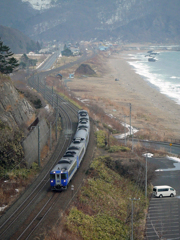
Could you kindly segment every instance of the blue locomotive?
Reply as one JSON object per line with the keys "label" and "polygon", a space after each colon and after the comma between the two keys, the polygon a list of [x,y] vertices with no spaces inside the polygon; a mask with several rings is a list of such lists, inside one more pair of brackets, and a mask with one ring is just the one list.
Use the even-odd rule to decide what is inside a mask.
{"label": "blue locomotive", "polygon": [[55,167],[51,170],[50,175],[50,182],[51,188],[52,190],[56,190],[67,189],[68,184],[72,178],[79,167],[82,160],[86,151],[87,146],[89,141],[90,125],[89,116],[87,111],[83,110],[79,110],[78,113],[78,123],[77,130],[73,139],[70,145],[66,151],[66,152]]}

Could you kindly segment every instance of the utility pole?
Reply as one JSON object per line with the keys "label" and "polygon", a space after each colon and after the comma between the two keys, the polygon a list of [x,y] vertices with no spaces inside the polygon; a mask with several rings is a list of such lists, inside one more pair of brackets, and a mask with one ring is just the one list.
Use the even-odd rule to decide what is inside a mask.
{"label": "utility pole", "polygon": [[38,163],[39,167],[41,167],[40,162],[40,127],[38,124]]}
{"label": "utility pole", "polygon": [[59,98],[57,93],[57,107],[59,107]]}
{"label": "utility pole", "polygon": [[132,153],[133,151],[133,132],[132,134]]}
{"label": "utility pole", "polygon": [[52,123],[50,121],[50,152],[52,148],[52,132],[51,134],[52,130]]}
{"label": "utility pole", "polygon": [[131,135],[131,102],[130,104],[130,137]]}
{"label": "utility pole", "polygon": [[54,94],[53,85],[52,88],[52,107],[54,107]]}
{"label": "utility pole", "polygon": [[44,99],[46,99],[46,83],[44,83]]}
{"label": "utility pole", "polygon": [[39,76],[38,77],[38,92],[40,92],[40,87]]}
{"label": "utility pole", "polygon": [[126,144],[126,116],[124,116],[124,128],[125,140],[125,146]]}
{"label": "utility pole", "polygon": [[56,142],[57,140],[57,125],[58,113],[58,107],[56,107]]}
{"label": "utility pole", "polygon": [[133,202],[139,200],[140,200],[140,198],[138,199],[134,198],[130,199],[132,198],[129,199],[132,201],[132,208],[131,221],[131,240],[133,240],[133,213],[134,215],[133,211],[134,213],[134,209]]}
{"label": "utility pole", "polygon": [[56,113],[56,142],[57,140],[57,128],[58,114],[58,109],[59,101],[58,103],[59,99],[57,94],[57,100]]}
{"label": "utility pole", "polygon": [[146,168],[145,172],[146,170],[145,175],[145,197],[147,200],[147,152],[146,154]]}

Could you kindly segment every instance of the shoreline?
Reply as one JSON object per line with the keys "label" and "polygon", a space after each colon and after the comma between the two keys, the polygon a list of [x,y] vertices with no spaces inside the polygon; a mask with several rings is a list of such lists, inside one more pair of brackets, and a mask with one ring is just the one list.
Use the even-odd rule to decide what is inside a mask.
{"label": "shoreline", "polygon": [[[178,75],[177,77],[178,72],[166,72],[165,68],[164,67],[164,72],[161,72],[157,71],[159,67],[163,69],[163,65],[159,65],[159,61],[161,62],[169,57],[171,60],[172,56],[172,53],[177,52],[179,54],[175,56],[180,56],[179,51],[162,51],[158,51],[157,55],[155,55],[157,59],[156,63],[150,64],[152,63],[148,63],[148,61],[146,57],[147,52],[141,51],[139,51],[139,53],[130,54],[130,58],[128,53],[125,57],[125,58],[134,71],[140,76],[152,87],[156,89],[162,94],[166,96],[177,104],[180,105],[180,99],[178,89],[179,88],[177,84],[170,80],[171,79],[179,79]],[[169,65],[167,61],[165,61],[164,64],[168,64],[167,67]],[[175,65],[177,70],[178,69],[178,65]],[[171,53],[167,55],[167,52]],[[167,78],[168,76],[169,80]]]}
{"label": "shoreline", "polygon": [[[114,54],[105,59],[106,73],[101,77],[90,77],[83,79],[76,78],[71,82],[68,83],[68,87],[74,92],[77,97],[89,99],[90,100],[102,107],[107,114],[111,114],[122,122],[125,115],[129,116],[129,103],[132,103],[132,126],[139,129],[147,129],[154,134],[158,134],[163,137],[167,136],[170,138],[179,139],[179,133],[180,105],[178,105],[168,97],[149,85],[149,84],[143,77],[136,73],[132,66],[131,67],[124,55],[132,53],[136,51],[122,51],[122,52]],[[116,78],[120,81],[115,81]]]}
{"label": "shoreline", "polygon": [[[130,65],[125,57],[120,54],[118,57],[122,65],[122,62],[125,68],[124,72],[125,72],[126,79],[122,77],[122,73],[118,72],[121,74],[121,78],[123,86],[129,94],[130,96],[133,91],[136,95],[135,98],[139,98],[140,99],[139,103],[138,103],[140,107],[144,106],[147,112],[151,113],[151,115],[153,111],[156,114],[157,118],[161,118],[162,120],[161,124],[165,125],[164,126],[164,128],[165,132],[168,127],[170,131],[173,130],[174,134],[178,131],[179,128],[178,128],[180,116],[180,105],[179,105],[173,100],[168,96],[162,93],[147,80],[142,76],[137,73],[136,72],[134,68]],[[113,61],[113,64],[115,64],[115,61]],[[124,60],[127,63],[123,63]],[[180,135],[176,135],[177,137]],[[121,69],[122,71],[122,66]]]}

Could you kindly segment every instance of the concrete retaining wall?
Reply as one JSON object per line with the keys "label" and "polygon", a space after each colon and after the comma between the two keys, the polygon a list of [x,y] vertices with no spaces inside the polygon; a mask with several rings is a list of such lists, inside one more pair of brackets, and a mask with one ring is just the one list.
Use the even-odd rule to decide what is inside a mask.
{"label": "concrete retaining wall", "polygon": [[[26,161],[28,166],[30,167],[34,161],[38,162],[38,126],[37,126],[35,127],[34,127],[28,136],[23,142],[22,145],[24,150],[25,156]],[[49,128],[44,118],[39,122],[40,136],[40,150],[42,150],[45,145],[46,145],[49,138]]]}

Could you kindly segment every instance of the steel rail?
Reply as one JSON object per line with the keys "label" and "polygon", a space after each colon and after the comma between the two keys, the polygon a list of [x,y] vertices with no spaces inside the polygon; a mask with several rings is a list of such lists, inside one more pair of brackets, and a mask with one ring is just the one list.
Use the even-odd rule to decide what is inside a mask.
{"label": "steel rail", "polygon": [[[49,171],[47,171],[42,179],[33,190],[31,193],[21,204],[9,217],[0,227],[1,230],[5,224],[6,226],[9,220],[10,222],[6,228],[7,229],[3,230],[0,234],[0,236],[1,238],[4,234],[21,215],[37,197],[39,194],[41,190],[42,190],[49,180],[49,177],[46,179],[49,173],[49,172],[55,164],[54,161],[53,161],[48,168],[49,170]],[[60,150],[58,146],[58,153],[56,149],[56,151],[53,156],[53,160],[55,157],[55,162],[59,159],[59,157],[64,150],[66,149],[69,144],[69,139],[68,142],[64,141],[64,145],[62,147],[61,143],[62,145],[61,141],[58,142],[61,147],[61,149]],[[70,126],[72,129],[72,124],[70,120]],[[66,122],[67,125],[68,123],[68,121],[64,121]],[[14,219],[14,217],[15,213],[16,215]],[[20,210],[20,213],[17,212]],[[22,208],[24,209],[21,209]]]}
{"label": "steel rail", "polygon": [[[32,203],[35,200],[42,190],[46,185],[49,179],[50,178],[46,179],[46,178],[56,161],[57,161],[63,150],[61,147],[61,151],[58,145],[63,146],[60,143],[62,139],[60,137],[56,148],[56,149],[51,158],[55,159],[55,161],[49,161],[51,162],[45,165],[48,166],[49,171],[46,171],[46,172],[41,180],[31,192],[20,205],[3,223],[0,227],[0,229],[3,229],[0,234],[1,237],[4,236],[5,232],[15,223],[22,214]],[[72,131],[72,123],[70,115],[66,118],[65,119],[65,114],[67,117],[67,108],[77,117],[77,110],[79,109],[69,102],[66,102],[63,98],[58,95],[56,95],[56,99],[55,106],[60,112],[63,117],[64,127],[66,123],[66,129],[71,129]],[[34,89],[35,88],[44,95],[45,98],[51,105],[53,101],[54,100],[50,89],[44,85],[45,87],[43,90],[43,85],[42,83],[38,84],[34,82],[34,84],[31,83],[30,85],[34,85]],[[49,211],[56,202],[56,201],[52,200],[54,201],[46,211],[43,218],[42,219],[46,216]],[[66,145],[65,143],[68,142],[68,147],[71,140],[71,138],[66,137],[65,139],[70,141],[64,141],[64,146]],[[31,185],[35,184],[40,175],[37,178]],[[42,212],[44,208],[41,208],[41,209],[38,214],[38,215]],[[29,228],[25,227],[27,228],[22,232],[27,232]],[[59,100],[60,100],[61,106],[57,105]],[[39,223],[32,229],[36,229],[40,222]],[[46,205],[46,207],[50,201],[51,200],[47,201]],[[53,199],[54,194],[52,192],[53,196],[49,199]],[[29,225],[30,227],[32,224],[32,220]],[[29,84],[32,78],[32,76],[29,80]],[[67,103],[65,108],[64,104],[62,103]],[[69,121],[69,126],[67,126],[68,124],[67,118]],[[11,222],[10,219],[14,219],[13,218],[15,219]],[[35,218],[34,219],[38,218],[37,217],[37,213]],[[28,236],[32,235],[31,234],[30,232]],[[25,190],[29,192],[29,189]],[[24,207],[23,209],[23,205],[27,205]],[[18,214],[19,209],[20,213]],[[57,154],[57,150],[58,148],[58,152]],[[10,221],[10,223],[7,222]],[[71,136],[72,138],[72,133]],[[34,193],[34,198],[33,196]],[[13,234],[12,232],[11,235]],[[34,76],[33,79],[34,80]]]}

